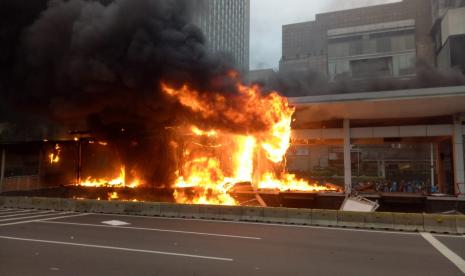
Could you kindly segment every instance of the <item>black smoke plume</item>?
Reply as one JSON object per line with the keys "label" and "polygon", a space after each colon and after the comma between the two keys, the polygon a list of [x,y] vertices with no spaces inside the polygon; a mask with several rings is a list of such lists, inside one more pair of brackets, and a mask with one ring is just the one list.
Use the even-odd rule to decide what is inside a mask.
{"label": "black smoke plume", "polygon": [[169,183],[173,175],[173,137],[169,129],[182,117],[188,116],[176,102],[167,98],[160,90],[160,81],[178,85],[187,82],[194,88],[204,91],[234,91],[226,82],[211,81],[224,78],[233,65],[227,58],[210,54],[207,50],[202,32],[190,22],[195,1],[181,0],[116,0],[112,1],[58,0],[2,0],[0,4],[0,71],[0,88],[2,99],[0,107],[0,122],[14,122],[22,118],[21,127],[28,128],[26,124],[51,123],[63,126],[82,126],[97,138],[112,141],[129,170],[136,169],[147,182],[157,185]]}
{"label": "black smoke plume", "polygon": [[459,70],[447,70],[442,71],[435,68],[426,62],[419,60],[416,65],[415,71],[415,76],[409,76],[403,79],[402,78],[382,77],[374,75],[357,80],[348,77],[344,79],[340,79],[330,82],[326,76],[316,71],[307,70],[291,71],[275,72],[266,79],[254,81],[263,86],[265,91],[275,90],[285,96],[293,97],[319,95],[352,93],[363,92],[388,91],[393,90],[426,88],[437,87],[465,85],[465,75]]}

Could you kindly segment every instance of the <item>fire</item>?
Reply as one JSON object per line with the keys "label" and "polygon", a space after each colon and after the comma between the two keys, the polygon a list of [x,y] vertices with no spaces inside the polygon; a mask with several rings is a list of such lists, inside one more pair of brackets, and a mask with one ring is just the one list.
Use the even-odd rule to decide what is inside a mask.
{"label": "fire", "polygon": [[48,156],[50,163],[51,164],[58,163],[60,160],[61,147],[57,144],[56,144],[52,152],[50,152]]}
{"label": "fire", "polygon": [[254,189],[277,189],[281,191],[336,191],[336,188],[309,182],[298,178],[292,174],[285,173],[284,159],[290,143],[292,116],[295,110],[289,106],[287,99],[274,92],[263,96],[258,86],[246,86],[238,82],[237,87],[237,95],[227,96],[216,93],[202,93],[184,85],[177,89],[162,82],[162,89],[166,94],[176,98],[180,104],[184,105],[207,121],[219,119],[227,125],[240,126],[248,130],[241,134],[233,130],[213,129],[202,129],[192,124],[186,128],[190,138],[184,149],[183,156],[177,179],[174,184],[175,191],[174,196],[177,202],[184,203],[234,205],[241,204],[229,194],[236,183],[250,182]]}
{"label": "fire", "polygon": [[117,192],[110,192],[112,193],[108,193],[108,200],[112,200],[120,198],[119,197]]}
{"label": "fire", "polygon": [[334,187],[329,187],[315,183],[310,184],[305,180],[296,178],[295,174],[283,174],[279,180],[275,175],[269,172],[263,175],[259,184],[259,189],[274,189],[282,191],[305,191],[309,192],[332,191],[338,191],[338,189]]}
{"label": "fire", "polygon": [[126,182],[126,173],[125,166],[121,166],[120,168],[119,175],[113,179],[109,178],[100,178],[98,179],[90,177],[90,176],[78,183],[78,185],[82,186],[91,187],[122,187],[135,188],[141,185],[141,180],[137,178],[133,178],[135,179],[129,183]]}

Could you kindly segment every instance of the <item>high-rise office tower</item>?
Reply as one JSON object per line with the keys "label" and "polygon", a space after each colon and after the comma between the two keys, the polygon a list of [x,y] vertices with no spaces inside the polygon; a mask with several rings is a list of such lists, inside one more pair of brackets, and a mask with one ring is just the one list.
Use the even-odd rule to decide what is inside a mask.
{"label": "high-rise office tower", "polygon": [[209,49],[215,52],[222,52],[231,56],[234,60],[238,68],[244,72],[248,71],[249,65],[249,35],[250,13],[250,0],[197,0],[195,4],[194,22],[202,29],[205,35]]}

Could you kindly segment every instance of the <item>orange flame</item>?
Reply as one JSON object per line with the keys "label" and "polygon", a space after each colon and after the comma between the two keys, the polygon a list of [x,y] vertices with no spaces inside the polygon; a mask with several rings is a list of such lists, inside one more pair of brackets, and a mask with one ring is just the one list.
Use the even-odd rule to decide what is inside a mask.
{"label": "orange flame", "polygon": [[[190,131],[199,142],[193,142],[186,147],[178,177],[174,184],[175,191],[174,196],[177,202],[185,203],[236,205],[239,204],[229,193],[235,184],[242,182],[251,182],[254,187],[260,189],[277,189],[281,191],[335,191],[335,187],[329,187],[299,179],[295,175],[282,172],[276,175],[275,170],[279,167],[283,168],[284,157],[290,145],[291,125],[294,108],[289,106],[287,99],[274,92],[264,96],[257,85],[251,87],[238,83],[237,88],[238,94],[233,96],[225,96],[218,93],[201,93],[184,84],[180,89],[173,88],[162,82],[162,90],[167,94],[177,99],[180,103],[207,120],[220,118],[224,122],[249,130],[241,134],[219,129],[202,130],[196,126],[191,126]],[[260,152],[265,153],[265,159],[260,157]]]}
{"label": "orange flame", "polygon": [[61,147],[57,144],[56,144],[52,152],[50,152],[48,156],[50,163],[51,164],[58,163],[60,160]]}
{"label": "orange flame", "polygon": [[120,168],[119,175],[115,178],[111,179],[107,178],[101,178],[97,179],[90,176],[78,183],[78,185],[82,186],[91,187],[123,187],[134,188],[139,187],[141,183],[140,179],[136,178],[131,182],[130,183],[126,183],[126,173],[125,166],[121,166]]}

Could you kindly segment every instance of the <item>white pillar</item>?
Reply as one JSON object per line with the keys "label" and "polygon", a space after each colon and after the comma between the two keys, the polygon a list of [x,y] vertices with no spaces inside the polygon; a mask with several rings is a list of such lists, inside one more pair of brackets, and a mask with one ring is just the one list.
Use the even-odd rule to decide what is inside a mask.
{"label": "white pillar", "polygon": [[430,167],[431,181],[431,185],[435,185],[435,170],[434,163],[435,165],[434,154],[435,149],[434,148],[434,144],[432,143],[430,143]]}
{"label": "white pillar", "polygon": [[345,193],[350,195],[351,191],[352,182],[351,165],[351,149],[350,128],[350,122],[348,119],[344,119],[343,123],[344,141],[344,177]]}
{"label": "white pillar", "polygon": [[3,188],[4,176],[6,155],[6,151],[4,147],[3,146],[2,151],[0,163],[1,164],[0,171],[0,193],[2,192]]}
{"label": "white pillar", "polygon": [[454,117],[453,138],[453,147],[454,181],[455,185],[454,186],[455,190],[455,194],[459,196],[465,196],[465,181],[464,158],[463,135],[462,122],[459,116]]}

